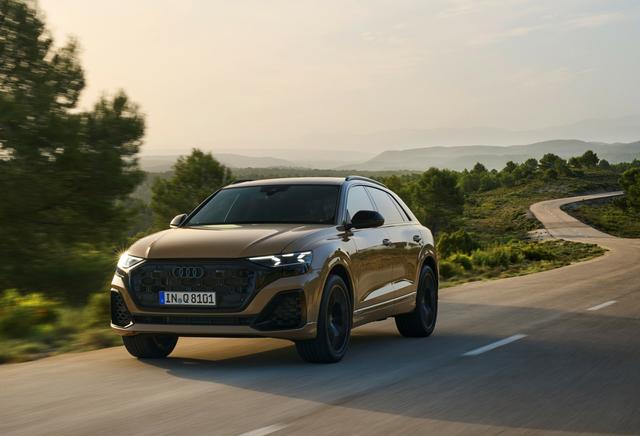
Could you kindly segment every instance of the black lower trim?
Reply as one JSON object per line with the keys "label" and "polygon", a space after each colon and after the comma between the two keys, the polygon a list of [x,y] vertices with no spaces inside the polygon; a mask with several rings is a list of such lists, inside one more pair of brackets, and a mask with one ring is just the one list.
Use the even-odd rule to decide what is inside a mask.
{"label": "black lower trim", "polygon": [[135,324],[150,324],[173,325],[202,325],[225,326],[248,326],[252,324],[256,317],[205,316],[177,315],[134,315],[133,317]]}
{"label": "black lower trim", "polygon": [[235,316],[203,315],[149,315],[137,314],[132,316],[133,322],[137,324],[208,326],[249,326],[261,331],[293,329],[303,327],[305,320],[305,302],[303,290],[281,292],[276,295],[258,316]]}

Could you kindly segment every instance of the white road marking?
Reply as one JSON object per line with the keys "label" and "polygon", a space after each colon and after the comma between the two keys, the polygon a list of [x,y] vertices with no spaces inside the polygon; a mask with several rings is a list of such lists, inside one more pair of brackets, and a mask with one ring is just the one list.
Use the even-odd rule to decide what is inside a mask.
{"label": "white road marking", "polygon": [[592,307],[587,309],[589,311],[596,311],[601,309],[612,305],[618,302],[615,300],[611,300],[598,305]]}
{"label": "white road marking", "polygon": [[520,340],[528,335],[522,334],[517,334],[501,340],[500,340],[479,348],[470,351],[463,354],[463,356],[475,356],[508,344]]}
{"label": "white road marking", "polygon": [[268,426],[264,427],[241,434],[240,436],[264,436],[278,431],[283,429],[288,426],[284,424],[275,424]]}

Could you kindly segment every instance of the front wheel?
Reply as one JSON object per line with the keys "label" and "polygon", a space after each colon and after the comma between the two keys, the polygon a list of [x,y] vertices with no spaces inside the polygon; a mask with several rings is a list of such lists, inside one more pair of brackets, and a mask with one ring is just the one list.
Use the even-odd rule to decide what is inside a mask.
{"label": "front wheel", "polygon": [[352,312],[348,289],[341,277],[332,275],[325,285],[321,302],[317,327],[317,335],[315,339],[296,342],[296,349],[301,358],[309,362],[318,363],[332,363],[340,361],[346,353],[349,344],[352,321]]}
{"label": "front wheel", "polygon": [[165,358],[172,352],[176,345],[178,340],[178,336],[169,334],[139,334],[132,336],[124,336],[122,337],[124,345],[128,352],[133,356],[139,358]]}
{"label": "front wheel", "polygon": [[425,337],[430,336],[435,328],[438,308],[438,287],[434,272],[429,266],[424,266],[421,272],[416,295],[416,305],[415,310],[407,314],[403,314],[395,317],[396,325],[401,335],[407,337]]}

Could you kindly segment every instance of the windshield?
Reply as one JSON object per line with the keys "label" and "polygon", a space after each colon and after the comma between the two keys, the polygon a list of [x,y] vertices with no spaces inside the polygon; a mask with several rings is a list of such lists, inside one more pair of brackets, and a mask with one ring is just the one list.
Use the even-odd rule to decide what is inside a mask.
{"label": "windshield", "polygon": [[307,224],[334,224],[336,216],[339,194],[339,185],[270,185],[262,186],[240,187],[223,189],[201,208],[185,225],[190,226],[224,224],[294,223]]}

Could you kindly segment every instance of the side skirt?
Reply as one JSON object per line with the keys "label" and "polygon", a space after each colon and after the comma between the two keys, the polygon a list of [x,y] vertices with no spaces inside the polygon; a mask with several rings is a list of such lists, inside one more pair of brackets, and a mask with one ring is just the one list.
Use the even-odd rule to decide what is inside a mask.
{"label": "side skirt", "polygon": [[353,326],[356,327],[367,323],[384,319],[388,317],[410,312],[414,310],[415,306],[415,300],[416,292],[411,292],[411,293],[386,301],[354,311],[353,322]]}

